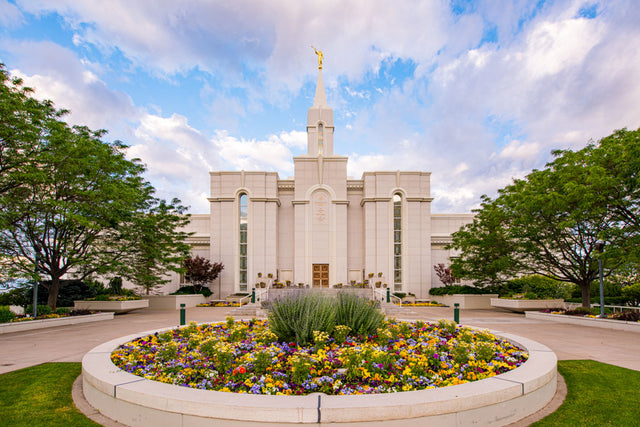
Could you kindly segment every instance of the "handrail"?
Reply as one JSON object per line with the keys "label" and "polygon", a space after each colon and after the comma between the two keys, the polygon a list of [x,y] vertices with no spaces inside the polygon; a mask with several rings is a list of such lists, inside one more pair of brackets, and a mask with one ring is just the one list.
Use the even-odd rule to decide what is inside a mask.
{"label": "handrail", "polygon": [[373,293],[372,291],[374,301],[375,300],[377,300],[376,295],[376,294],[380,294],[381,295],[381,299],[379,300],[384,301],[386,298],[386,293],[381,291],[374,288],[373,289]]}
{"label": "handrail", "polygon": [[251,298],[251,294],[248,295],[243,297],[241,297],[238,301],[238,305],[239,303],[238,307],[241,307],[243,305],[242,302],[242,301],[246,299],[250,299]]}
{"label": "handrail", "polygon": [[395,299],[399,301],[399,305],[402,309],[402,299],[392,294],[390,294],[390,298],[391,298],[393,302],[393,299]]}
{"label": "handrail", "polygon": [[[611,308],[614,313],[616,312],[616,309],[620,309],[620,313],[621,312],[625,309],[636,310],[640,310],[640,307],[634,306],[624,306],[606,305],[605,303],[604,307],[607,308]],[[600,303],[593,303],[595,304],[591,304],[591,307],[600,307]]]}
{"label": "handrail", "polygon": [[266,294],[267,296],[267,298],[263,300],[267,301],[266,300],[268,299],[268,289],[259,289],[261,290],[256,289],[255,292],[256,303],[258,301],[262,301],[262,296]]}
{"label": "handrail", "polygon": [[[374,288],[373,292],[374,298],[374,300],[378,300],[375,297],[376,294],[380,294],[382,296],[381,301],[385,301],[387,295],[385,291],[382,291]],[[393,304],[396,304],[396,300],[398,301],[397,305],[399,305],[402,309],[402,299],[392,294],[389,294],[390,298],[391,299]]]}

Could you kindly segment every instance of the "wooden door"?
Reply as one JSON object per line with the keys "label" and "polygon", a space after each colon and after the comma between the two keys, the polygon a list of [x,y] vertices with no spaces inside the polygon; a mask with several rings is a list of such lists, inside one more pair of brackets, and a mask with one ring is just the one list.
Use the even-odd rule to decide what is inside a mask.
{"label": "wooden door", "polygon": [[329,264],[313,264],[313,287],[324,287],[329,288]]}

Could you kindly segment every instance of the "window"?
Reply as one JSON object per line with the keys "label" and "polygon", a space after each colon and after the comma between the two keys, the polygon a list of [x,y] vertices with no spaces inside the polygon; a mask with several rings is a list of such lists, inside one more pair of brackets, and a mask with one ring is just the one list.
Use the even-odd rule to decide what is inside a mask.
{"label": "window", "polygon": [[393,276],[394,284],[394,291],[402,290],[402,198],[400,194],[393,194],[393,243],[394,265],[394,272]]}
{"label": "window", "polygon": [[324,124],[320,123],[318,125],[318,152],[319,154],[323,153],[323,125]]}
{"label": "window", "polygon": [[239,264],[239,283],[240,291],[247,291],[247,253],[248,211],[248,195],[243,193],[239,197]]}

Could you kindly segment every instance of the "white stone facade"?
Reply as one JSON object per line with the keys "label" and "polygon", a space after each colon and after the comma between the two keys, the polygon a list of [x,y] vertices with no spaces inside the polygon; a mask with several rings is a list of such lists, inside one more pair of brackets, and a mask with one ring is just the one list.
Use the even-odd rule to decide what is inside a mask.
{"label": "white stone facade", "polygon": [[[237,292],[250,291],[257,282],[278,280],[284,283],[324,286],[344,285],[369,279],[373,287],[379,280],[395,290],[414,293],[418,298],[426,298],[431,287],[440,285],[433,269],[435,263],[448,263],[449,253],[444,247],[453,232],[472,220],[473,214],[431,214],[430,172],[397,171],[365,172],[361,179],[348,179],[347,174],[347,157],[334,154],[334,138],[333,110],[327,106],[322,74],[320,69],[313,107],[308,110],[308,148],[306,154],[294,158],[295,178],[283,180],[274,172],[236,171],[210,171],[210,215],[193,215],[188,231],[196,233],[190,238],[193,245],[193,253],[225,264],[221,276],[211,287],[217,298]],[[172,286],[178,287],[177,276]]]}

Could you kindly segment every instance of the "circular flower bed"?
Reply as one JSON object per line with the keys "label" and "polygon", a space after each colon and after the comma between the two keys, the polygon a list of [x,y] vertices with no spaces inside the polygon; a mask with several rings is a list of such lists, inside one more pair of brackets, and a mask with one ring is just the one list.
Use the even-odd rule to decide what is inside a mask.
{"label": "circular flower bed", "polygon": [[506,341],[498,339],[490,333],[465,327],[456,327],[455,323],[443,320],[435,324],[420,322],[413,323],[388,320],[375,336],[363,337],[350,337],[346,326],[337,326],[332,338],[324,332],[314,333],[314,345],[304,347],[291,343],[279,343],[264,320],[241,321],[235,322],[230,317],[226,323],[196,325],[192,323],[187,327],[142,337],[121,346],[111,354],[112,363],[125,371],[152,380],[189,387],[239,393],[297,395],[319,392],[334,395],[367,394],[416,390],[448,386],[487,378],[513,369],[525,362],[528,354]]}

